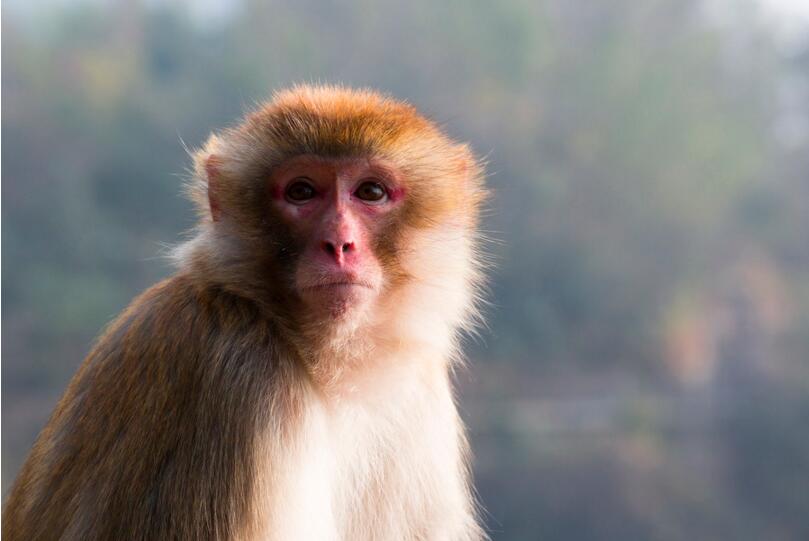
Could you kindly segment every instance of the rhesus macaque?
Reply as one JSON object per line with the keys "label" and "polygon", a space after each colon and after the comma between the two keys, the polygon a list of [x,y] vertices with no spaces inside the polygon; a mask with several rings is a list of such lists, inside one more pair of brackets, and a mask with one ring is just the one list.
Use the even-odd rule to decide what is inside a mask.
{"label": "rhesus macaque", "polygon": [[467,146],[454,142],[409,105],[369,91],[303,86],[279,93],[236,127],[212,136],[194,156],[195,171],[189,190],[201,216],[197,234],[177,250],[178,273],[143,293],[108,327],[77,373],[33,448],[5,504],[2,527],[4,541],[53,539],[76,540],[469,540],[483,538],[469,481],[467,444],[453,398],[449,371],[459,360],[459,332],[475,323],[480,267],[476,244],[479,209],[485,197],[482,168]]}

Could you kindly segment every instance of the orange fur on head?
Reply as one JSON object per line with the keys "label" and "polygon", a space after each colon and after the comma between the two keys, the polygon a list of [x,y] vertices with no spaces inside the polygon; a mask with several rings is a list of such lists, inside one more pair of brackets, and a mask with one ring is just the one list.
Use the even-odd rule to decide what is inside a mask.
{"label": "orange fur on head", "polygon": [[230,187],[223,186],[223,197],[233,196],[235,204],[276,166],[291,157],[305,154],[333,157],[361,156],[389,161],[403,173],[413,190],[414,224],[433,223],[452,211],[465,218],[476,215],[486,194],[483,184],[482,169],[466,145],[458,144],[446,137],[434,123],[419,115],[414,107],[368,90],[356,90],[330,86],[299,86],[275,94],[271,101],[248,116],[245,122],[210,138],[203,148],[195,154],[195,176],[191,186],[191,192],[203,219],[209,219],[208,188],[209,176],[205,169],[211,156],[216,156],[218,170],[229,181]]}

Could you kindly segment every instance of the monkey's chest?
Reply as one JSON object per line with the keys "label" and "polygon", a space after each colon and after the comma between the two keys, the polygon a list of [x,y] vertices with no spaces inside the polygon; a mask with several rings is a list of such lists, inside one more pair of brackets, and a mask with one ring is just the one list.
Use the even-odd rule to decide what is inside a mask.
{"label": "monkey's chest", "polygon": [[284,486],[277,494],[281,499],[275,503],[284,507],[289,531],[283,533],[284,539],[395,539],[421,537],[429,530],[437,515],[449,513],[459,489],[459,454],[452,402],[425,404],[400,404],[400,408],[381,408],[373,411],[363,407],[347,407],[338,412],[312,411],[300,435],[297,455],[288,457]]}
{"label": "monkey's chest", "polygon": [[[343,539],[378,539],[425,538],[436,509],[446,507],[447,491],[453,492],[455,486],[454,473],[457,469],[457,444],[454,427],[440,421],[445,415],[434,410],[434,416],[415,415],[411,408],[406,418],[395,418],[380,422],[371,422],[351,438],[348,425],[335,452],[339,458],[337,483],[333,487],[332,498]],[[413,536],[403,536],[401,532],[409,532]]]}

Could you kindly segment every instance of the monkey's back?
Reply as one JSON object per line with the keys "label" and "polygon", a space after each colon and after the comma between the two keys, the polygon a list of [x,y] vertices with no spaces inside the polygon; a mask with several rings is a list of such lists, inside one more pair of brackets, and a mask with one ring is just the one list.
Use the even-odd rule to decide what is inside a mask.
{"label": "monkey's back", "polygon": [[244,515],[249,513],[255,426],[268,413],[261,396],[267,396],[278,371],[273,329],[253,303],[217,289],[196,285],[189,277],[178,275],[154,286],[134,301],[105,331],[78,371],[37,440],[12,489],[3,511],[3,537],[8,540],[71,539],[228,539],[236,535]]}

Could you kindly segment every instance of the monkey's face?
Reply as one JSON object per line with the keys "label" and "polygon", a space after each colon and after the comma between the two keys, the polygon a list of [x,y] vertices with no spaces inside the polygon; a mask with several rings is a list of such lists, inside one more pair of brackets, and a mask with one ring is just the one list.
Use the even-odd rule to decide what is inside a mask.
{"label": "monkey's face", "polygon": [[385,279],[383,268],[385,237],[393,235],[390,226],[405,197],[405,189],[395,169],[383,163],[361,158],[327,158],[306,155],[290,158],[272,171],[269,190],[272,211],[285,225],[296,245],[298,254],[291,270],[294,293],[305,306],[310,315],[343,318],[359,315],[372,304],[382,290]]}
{"label": "monkey's face", "polygon": [[426,334],[447,325],[466,324],[472,311],[474,291],[479,280],[475,236],[479,208],[485,197],[481,167],[467,146],[453,142],[435,124],[420,116],[412,106],[371,92],[329,87],[301,87],[279,94],[236,127],[211,136],[203,149],[195,154],[195,175],[190,188],[201,215],[200,233],[178,257],[207,278],[247,298],[255,298],[289,320],[289,327],[319,331],[333,321],[338,335],[361,327],[380,331],[375,336],[400,336],[418,326]]}

